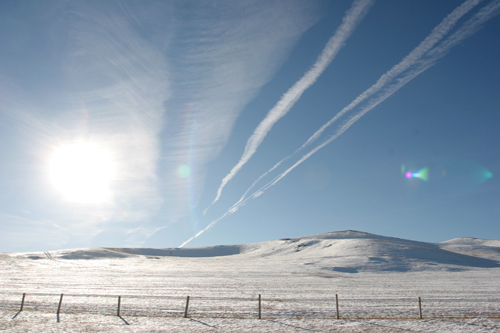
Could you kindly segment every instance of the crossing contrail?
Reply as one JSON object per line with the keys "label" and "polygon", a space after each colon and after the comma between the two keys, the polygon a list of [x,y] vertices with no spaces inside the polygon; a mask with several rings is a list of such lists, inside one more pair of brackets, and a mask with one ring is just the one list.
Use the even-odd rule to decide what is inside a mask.
{"label": "crossing contrail", "polygon": [[483,0],[468,0],[458,7],[439,24],[424,41],[399,63],[381,77],[374,85],[364,92],[317,131],[295,152],[278,163],[255,182],[245,193],[249,192],[256,182],[273,170],[285,160],[317,139],[324,130],[344,114],[385,87],[382,93],[369,101],[363,108],[340,127],[335,134],[303,156],[289,168],[277,176],[247,198],[243,197],[226,211],[220,218],[210,223],[206,228],[199,232],[181,245],[182,247],[212,227],[220,220],[236,211],[249,200],[259,196],[282,179],[294,169],[318,151],[336,139],[364,115],[416,77],[432,66],[452,48],[479,30],[485,22],[500,13],[500,0],[494,0],[481,9],[440,44],[436,45],[454,26],[456,22]]}
{"label": "crossing contrail", "polygon": [[431,32],[420,44],[396,65],[378,79],[376,83],[362,93],[347,106],[339,112],[319,129],[300,147],[294,152],[277,163],[274,166],[259,177],[233,206],[236,206],[245,199],[246,196],[257,183],[280,165],[286,160],[290,158],[319,138],[324,131],[346,113],[354,108],[378,92],[397,77],[414,65],[448,33],[454,27],[458,20],[466,14],[483,0],[468,0],[458,7],[451,13],[439,24]]}
{"label": "crossing contrail", "polygon": [[370,6],[375,0],[356,0],[343,18],[343,21],[334,34],[329,40],[322,52],[310,70],[286,92],[260,123],[247,141],[244,152],[239,161],[223,179],[217,191],[217,194],[214,200],[204,213],[215,203],[219,200],[223,189],[226,185],[250,159],[255,153],[267,134],[272,128],[276,122],[286,115],[303,94],[319,77],[333,60],[357,26],[367,13]]}
{"label": "crossing contrail", "polygon": [[[452,48],[462,41],[476,32],[488,20],[500,13],[500,0],[496,0],[484,7],[441,44],[434,48],[428,49],[425,59],[415,59],[414,63],[416,67],[402,77],[398,78],[397,82],[385,89],[384,93],[373,99],[355,115],[339,128],[335,134],[306,154],[293,165],[269,182],[248,198],[254,198],[260,196],[264,191],[273,186],[304,161],[337,138],[364,115],[393,94],[413,79],[432,66]],[[478,3],[481,1],[467,1],[448,16],[445,20],[466,4]],[[338,117],[336,116],[326,124],[332,124]],[[229,209],[233,211],[239,207],[234,205]],[[246,201],[241,199],[237,202],[241,204]],[[325,129],[325,125],[314,134]],[[456,18],[457,20],[467,12],[468,10],[460,16]],[[307,141],[300,149],[306,145],[310,140]]]}

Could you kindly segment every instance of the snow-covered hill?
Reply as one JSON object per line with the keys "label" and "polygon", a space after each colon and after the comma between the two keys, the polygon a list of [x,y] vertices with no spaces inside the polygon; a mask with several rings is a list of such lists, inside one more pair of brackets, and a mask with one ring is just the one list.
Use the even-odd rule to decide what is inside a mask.
{"label": "snow-covered hill", "polygon": [[[90,248],[54,251],[50,253],[50,259],[79,259],[124,258],[134,256],[146,256],[151,258],[166,257],[216,257],[220,256],[257,257],[279,257],[279,260],[290,261],[313,268],[341,272],[378,271],[412,271],[435,270],[461,270],[470,268],[489,267],[500,267],[500,241],[469,238],[459,238],[440,243],[429,243],[376,235],[368,233],[349,230],[295,238],[289,238],[242,245],[228,245],[194,248],[170,248],[162,249],[140,248]],[[17,256],[33,259],[47,258],[46,254],[30,254],[24,253]]]}
{"label": "snow-covered hill", "polygon": [[[382,332],[416,331],[423,332],[479,332],[500,330],[500,241],[462,238],[440,243],[428,243],[382,236],[356,231],[342,231],[304,237],[274,240],[251,244],[194,248],[151,249],[139,248],[87,248],[31,253],[0,253],[0,329],[16,332],[75,331],[149,332],[153,331],[196,332],[277,332],[330,331],[353,332],[367,331]],[[258,320],[257,303],[260,294],[263,302],[263,320]],[[423,320],[418,320],[417,297],[422,299]],[[340,302],[340,320],[335,319],[337,294]],[[183,317],[189,295],[189,318]],[[116,316],[118,299],[121,303],[121,317]],[[55,315],[62,299],[61,315]],[[23,311],[19,311],[21,299],[25,300]]]}

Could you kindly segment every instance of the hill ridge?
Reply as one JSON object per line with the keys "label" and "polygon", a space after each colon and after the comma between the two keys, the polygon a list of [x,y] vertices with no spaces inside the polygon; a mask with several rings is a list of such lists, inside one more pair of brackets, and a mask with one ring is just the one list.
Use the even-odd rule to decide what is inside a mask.
{"label": "hill ridge", "polygon": [[[475,239],[468,237],[455,239],[439,243],[424,242],[379,235],[353,230],[343,230],[301,237],[279,239],[247,244],[233,245],[222,245],[194,248],[164,248],[160,249],[150,248],[86,248],[51,251],[50,258],[58,260],[85,259],[116,259],[132,257],[151,259],[171,258],[175,257],[190,258],[225,257],[229,260],[256,260],[260,258],[279,257],[279,260],[289,261],[309,269],[318,269],[352,273],[362,271],[401,271],[440,270],[459,270],[479,268],[500,267],[500,241]],[[19,253],[13,255],[30,259],[47,259],[47,254]]]}

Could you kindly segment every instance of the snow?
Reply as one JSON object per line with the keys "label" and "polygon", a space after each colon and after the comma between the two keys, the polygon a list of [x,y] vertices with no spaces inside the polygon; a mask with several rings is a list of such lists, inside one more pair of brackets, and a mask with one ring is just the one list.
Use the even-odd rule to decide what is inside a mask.
{"label": "snow", "polygon": [[54,315],[36,313],[32,314],[27,313],[25,317],[13,321],[8,317],[0,318],[1,322],[8,322],[4,329],[14,332],[31,332],[35,333],[42,332],[312,332],[433,332],[498,332],[500,326],[498,320],[486,319],[439,320],[367,320],[363,321],[355,320],[329,320],[269,319],[259,320],[212,318],[161,318],[145,317],[127,318],[128,325],[117,316],[99,316],[65,315],[60,323],[55,323]]}
{"label": "snow", "polygon": [[[500,241],[461,238],[439,243],[428,243],[375,235],[354,231],[342,231],[319,235],[239,245],[173,249],[87,248],[42,252],[0,254],[0,329],[16,332],[44,331],[191,332],[285,332],[324,331],[354,332],[359,331],[392,332],[406,331],[447,332],[460,331],[477,332],[498,331],[500,327]],[[258,319],[258,294],[262,295],[262,320]],[[187,296],[190,296],[189,318],[183,318]],[[422,299],[423,320],[418,319],[418,296]],[[58,323],[56,314],[61,292],[64,296]],[[335,294],[339,297],[340,319],[336,319]],[[121,296],[121,317],[116,316],[118,296]],[[22,294],[26,293],[24,311],[19,312]]]}

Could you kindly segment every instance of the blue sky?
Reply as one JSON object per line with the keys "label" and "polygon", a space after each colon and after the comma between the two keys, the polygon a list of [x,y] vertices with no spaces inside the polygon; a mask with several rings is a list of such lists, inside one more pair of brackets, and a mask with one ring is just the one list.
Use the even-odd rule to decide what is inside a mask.
{"label": "blue sky", "polygon": [[391,236],[436,242],[458,237],[500,239],[500,130],[500,61],[500,0],[450,1],[417,0],[301,1],[53,1],[1,1],[0,11],[0,251],[26,251],[97,246],[118,247],[172,247],[246,243],[350,229]]}

